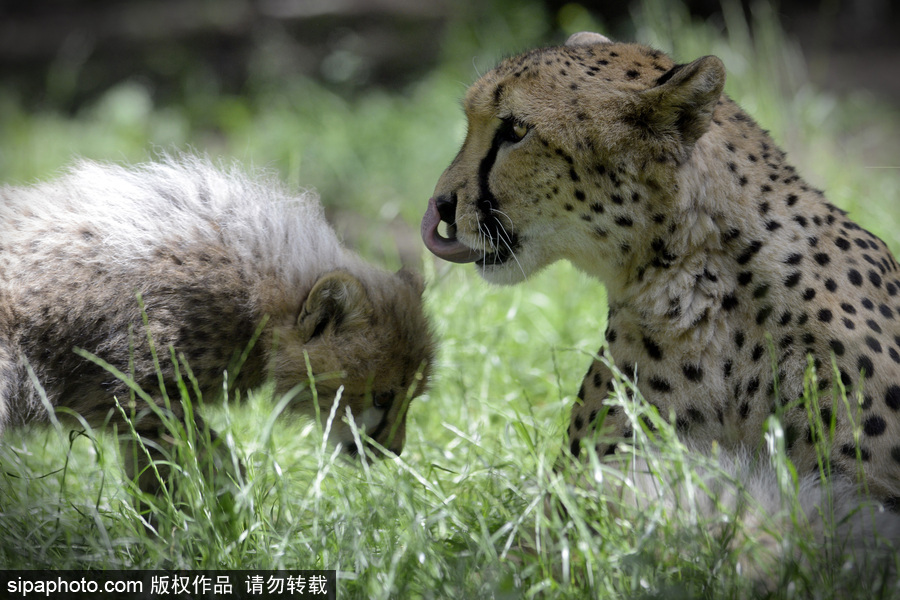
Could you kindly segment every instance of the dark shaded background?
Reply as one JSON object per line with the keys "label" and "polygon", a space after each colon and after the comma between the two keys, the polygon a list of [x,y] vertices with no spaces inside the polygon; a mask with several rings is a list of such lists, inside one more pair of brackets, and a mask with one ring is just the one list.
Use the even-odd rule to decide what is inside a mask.
{"label": "dark shaded background", "polygon": [[[438,0],[6,0],[0,4],[0,85],[14,88],[27,106],[73,112],[122,80],[138,80],[151,91],[155,104],[176,102],[199,87],[206,92],[240,94],[247,86],[274,85],[282,78],[301,75],[318,80],[349,97],[374,86],[396,90],[419,77],[438,61],[452,20],[476,20],[489,11],[518,9],[515,1],[486,2]],[[863,86],[900,103],[900,3],[890,0],[805,0],[774,5],[789,35],[798,39],[808,60],[813,81],[840,93]],[[611,29],[607,33],[628,40],[630,3],[597,0],[580,2]],[[693,15],[722,23],[720,0],[691,0],[686,3]],[[559,31],[558,19],[568,3],[563,0],[544,0],[552,31]],[[749,14],[753,2],[740,4]]]}

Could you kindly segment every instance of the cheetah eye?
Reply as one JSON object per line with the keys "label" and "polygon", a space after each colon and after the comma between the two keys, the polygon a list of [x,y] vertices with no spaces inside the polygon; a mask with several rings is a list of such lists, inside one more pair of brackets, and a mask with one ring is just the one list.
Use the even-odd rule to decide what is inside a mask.
{"label": "cheetah eye", "polygon": [[388,410],[390,408],[393,402],[395,394],[391,391],[373,395],[373,403],[376,408]]}
{"label": "cheetah eye", "polygon": [[513,134],[519,141],[526,136],[529,130],[528,127],[520,123],[514,123],[512,129]]}
{"label": "cheetah eye", "polygon": [[511,117],[507,117],[502,120],[502,123],[498,131],[498,134],[502,141],[516,143],[520,141],[528,134],[530,127],[522,122],[518,121]]}

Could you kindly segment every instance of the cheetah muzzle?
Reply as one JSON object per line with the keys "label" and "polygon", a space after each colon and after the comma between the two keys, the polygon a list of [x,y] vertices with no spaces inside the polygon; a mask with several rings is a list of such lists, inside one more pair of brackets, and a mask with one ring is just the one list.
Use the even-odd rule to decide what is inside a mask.
{"label": "cheetah muzzle", "polygon": [[[484,233],[484,249],[480,250],[465,245],[456,238],[455,211],[455,200],[443,198],[430,198],[427,211],[422,221],[422,238],[427,248],[438,257],[453,263],[474,263],[482,269],[501,266],[514,257],[520,242],[515,232],[507,233],[496,220],[484,221],[478,229]],[[448,236],[443,236],[438,230],[441,222],[446,223]],[[490,252],[487,248],[494,248]]]}

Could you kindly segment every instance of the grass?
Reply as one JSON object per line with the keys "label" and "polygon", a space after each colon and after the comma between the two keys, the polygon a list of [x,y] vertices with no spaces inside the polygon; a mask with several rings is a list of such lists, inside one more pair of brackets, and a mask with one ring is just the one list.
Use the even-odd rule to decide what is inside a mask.
{"label": "grass", "polygon": [[[189,441],[176,463],[177,496],[157,509],[158,536],[149,533],[135,507],[136,491],[123,478],[109,432],[70,433],[65,429],[10,431],[0,447],[0,566],[11,568],[327,568],[339,571],[340,598],[740,598],[760,592],[737,569],[744,557],[764,554],[765,548],[741,537],[741,521],[731,514],[707,524],[694,507],[706,488],[696,456],[680,445],[659,421],[664,450],[654,464],[661,482],[681,482],[685,491],[678,509],[650,501],[633,508],[613,492],[630,484],[616,470],[591,460],[562,479],[552,476],[574,395],[606,324],[603,287],[561,263],[515,289],[488,287],[469,270],[424,259],[428,305],[441,338],[440,365],[431,391],[412,405],[405,453],[400,458],[357,465],[335,458],[316,423],[282,418],[267,388],[204,411],[228,452],[247,467],[233,491],[222,495],[216,479],[199,476],[196,458],[203,439],[175,431]],[[456,151],[465,129],[458,101],[468,83],[502,54],[548,40],[547,16],[531,5],[521,9],[466,15],[451,26],[442,67],[401,93],[374,92],[349,101],[305,80],[261,87],[246,98],[200,95],[177,107],[157,107],[139,84],[122,84],[72,118],[46,110],[31,113],[10,89],[0,95],[0,179],[17,183],[51,175],[74,156],[136,161],[150,156],[155,147],[186,146],[278,170],[292,185],[317,187],[335,214],[349,209],[378,224],[399,220],[414,230],[435,181]],[[808,85],[799,56],[764,5],[758,5],[751,24],[726,4],[727,35],[668,3],[649,1],[634,15],[633,36],[686,60],[708,53],[722,57],[730,73],[727,88],[785,146],[800,172],[861,223],[900,252],[900,171],[867,167],[900,164],[900,157],[878,157],[878,164],[867,162],[874,138],[897,131],[900,116],[865,96],[838,100]],[[872,593],[839,567],[775,564],[767,575],[778,582],[770,597],[891,597],[891,590]],[[401,257],[383,228],[357,240],[363,253],[396,267]],[[598,25],[587,13],[570,4],[559,16],[565,33]],[[775,531],[812,558],[821,551],[801,535]],[[544,498],[567,509],[568,519],[544,513]],[[597,488],[568,485],[571,480],[594,482]],[[778,446],[777,424],[773,422],[769,440]],[[619,401],[641,413],[623,394]]]}

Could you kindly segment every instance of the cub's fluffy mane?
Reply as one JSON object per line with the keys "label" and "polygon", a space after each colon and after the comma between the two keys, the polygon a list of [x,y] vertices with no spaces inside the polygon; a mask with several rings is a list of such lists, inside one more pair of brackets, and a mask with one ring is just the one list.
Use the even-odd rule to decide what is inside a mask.
{"label": "cub's fluffy mane", "polygon": [[[92,260],[122,262],[152,258],[157,249],[204,245],[228,249],[231,258],[253,266],[253,271],[273,274],[290,285],[301,285],[317,275],[309,271],[314,265],[318,272],[355,265],[359,260],[344,249],[331,228],[327,225],[316,194],[309,191],[291,192],[272,175],[259,171],[249,174],[234,165],[219,168],[206,158],[186,155],[164,156],[159,161],[135,166],[120,166],[83,160],[78,162],[59,179],[29,187],[3,190],[4,201],[0,206],[0,223],[14,223],[10,231],[3,231],[3,237],[11,242],[16,236],[31,237],[35,234],[24,228],[52,226],[49,232],[79,230],[84,237],[100,235],[104,250]],[[39,219],[24,219],[17,224],[16,215],[36,215]]]}

